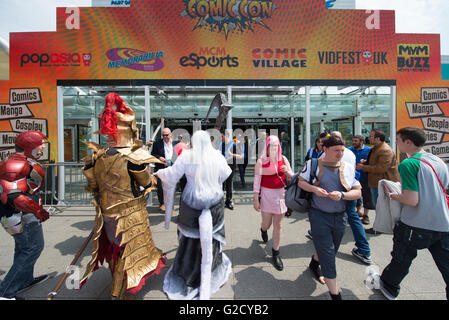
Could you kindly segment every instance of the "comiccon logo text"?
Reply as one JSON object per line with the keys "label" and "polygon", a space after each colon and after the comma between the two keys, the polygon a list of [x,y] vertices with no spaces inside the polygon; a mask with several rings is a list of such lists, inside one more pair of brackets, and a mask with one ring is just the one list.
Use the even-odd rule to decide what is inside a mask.
{"label": "comiccon logo text", "polygon": [[182,67],[194,67],[199,70],[202,67],[210,67],[214,68],[219,67],[223,67],[234,68],[239,66],[238,57],[232,56],[226,52],[226,48],[208,47],[200,48],[198,53],[192,53],[188,56],[184,56],[180,58],[179,62]]}
{"label": "comiccon logo text", "polygon": [[276,7],[271,0],[183,0],[185,4],[185,9],[180,16],[187,16],[196,20],[194,30],[198,28],[206,28],[213,32],[224,32],[226,40],[230,32],[238,32],[242,33],[246,31],[254,31],[256,25],[262,26],[271,31],[270,27],[266,24],[266,20],[272,17],[272,14]]}
{"label": "comiccon logo text", "polygon": [[163,68],[164,64],[162,60],[163,55],[163,51],[152,52],[148,52],[135,49],[127,48],[114,48],[107,51],[106,55],[110,61],[108,64],[108,68],[119,68],[123,67],[139,71],[157,71]]}
{"label": "comiccon logo text", "polygon": [[318,57],[321,64],[333,65],[337,64],[348,65],[366,65],[368,66],[373,64],[376,65],[384,65],[388,64],[387,57],[387,52],[376,52],[366,50],[362,51],[318,51]]}
{"label": "comiccon logo text", "polygon": [[252,54],[254,67],[259,68],[302,68],[307,67],[306,61],[307,63],[306,49],[286,48],[256,48],[252,50]]}
{"label": "comiccon logo text", "polygon": [[28,64],[39,64],[40,67],[49,66],[79,66],[82,64],[86,66],[89,66],[92,59],[92,54],[88,53],[78,54],[80,53],[32,53],[30,54],[26,53],[22,54],[20,59],[21,61],[20,65],[23,67]]}
{"label": "comiccon logo text", "polygon": [[430,56],[430,46],[426,44],[399,44],[397,48],[398,64],[397,62],[398,71],[405,72],[430,72],[430,66],[429,62]]}

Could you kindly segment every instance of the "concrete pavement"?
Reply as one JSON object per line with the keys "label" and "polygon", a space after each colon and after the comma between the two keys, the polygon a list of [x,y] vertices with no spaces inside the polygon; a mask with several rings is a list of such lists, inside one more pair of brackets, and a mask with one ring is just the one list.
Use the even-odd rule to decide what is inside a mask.
{"label": "concrete pavement", "polygon": [[[224,251],[232,261],[233,271],[229,280],[211,299],[241,300],[276,300],[283,299],[318,300],[330,300],[327,287],[314,280],[307,266],[314,251],[313,243],[305,237],[309,224],[307,214],[294,213],[291,217],[284,219],[280,252],[284,263],[284,271],[277,271],[271,263],[272,227],[268,232],[270,240],[265,245],[260,238],[260,214],[253,210],[250,193],[235,196],[235,211],[225,209],[226,244]],[[47,273],[53,277],[41,284],[20,294],[27,299],[43,300],[56,285],[94,225],[94,211],[92,207],[67,208],[53,216],[43,224],[45,243],[45,248],[35,267],[35,276]],[[379,290],[368,289],[364,282],[367,277],[367,267],[350,254],[354,244],[351,228],[348,226],[337,256],[337,276],[344,300],[385,300]],[[446,300],[445,284],[428,251],[420,251],[412,266],[409,274],[403,282],[399,300]],[[167,300],[166,296],[162,290],[164,276],[174,258],[177,248],[176,219],[178,206],[175,206],[175,213],[169,230],[164,230],[164,215],[153,205],[149,210],[151,228],[156,246],[167,253],[167,267],[158,275],[151,277],[147,284],[137,296],[136,300]],[[102,300],[109,299],[111,277],[108,267],[105,265],[91,275],[85,286],[80,290],[72,290],[64,283],[54,300],[71,299]],[[381,271],[389,263],[392,246],[392,235],[368,235],[374,264]],[[3,229],[0,233],[0,279],[3,279],[12,263],[14,246],[14,240]],[[90,244],[78,263],[81,276],[90,258]],[[374,212],[370,211],[370,219],[374,222]]]}

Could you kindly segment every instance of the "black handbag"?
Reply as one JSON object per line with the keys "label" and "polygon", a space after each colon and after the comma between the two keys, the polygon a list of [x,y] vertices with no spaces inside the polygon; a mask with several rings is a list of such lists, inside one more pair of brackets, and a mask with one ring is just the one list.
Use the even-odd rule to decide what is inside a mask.
{"label": "black handbag", "polygon": [[[288,208],[292,210],[300,213],[304,213],[308,212],[310,208],[310,204],[313,193],[302,190],[298,185],[299,172],[293,176],[291,180],[286,187],[285,196],[285,203]],[[316,176],[316,172],[318,165],[318,159],[311,159],[312,170],[310,176],[309,182],[311,185],[313,180]]]}

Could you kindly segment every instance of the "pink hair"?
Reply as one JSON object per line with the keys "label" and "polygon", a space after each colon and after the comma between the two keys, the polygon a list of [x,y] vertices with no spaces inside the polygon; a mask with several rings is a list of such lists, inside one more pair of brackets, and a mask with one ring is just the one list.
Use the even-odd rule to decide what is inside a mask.
{"label": "pink hair", "polygon": [[279,161],[282,159],[282,149],[280,143],[280,141],[278,137],[273,135],[271,135],[267,137],[266,141],[261,157],[263,163],[265,163],[269,161],[269,145],[272,144],[277,144],[278,146],[278,151],[276,156],[276,160]]}
{"label": "pink hair", "polygon": [[175,148],[175,153],[177,154],[178,158],[183,151],[184,150],[188,149],[188,147],[185,143],[181,142],[180,142],[176,144],[174,150]]}

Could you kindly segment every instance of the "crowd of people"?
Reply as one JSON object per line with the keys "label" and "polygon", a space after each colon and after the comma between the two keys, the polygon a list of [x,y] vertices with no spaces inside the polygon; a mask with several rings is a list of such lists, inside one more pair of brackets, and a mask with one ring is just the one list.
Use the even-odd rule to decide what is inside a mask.
{"label": "crowd of people", "polygon": [[[86,144],[93,152],[84,159],[83,173],[87,180],[86,189],[91,192],[96,213],[92,239],[92,255],[81,281],[82,285],[104,261],[108,262],[112,277],[111,299],[133,299],[149,279],[167,265],[166,254],[156,247],[152,237],[145,200],[152,190],[156,190],[160,210],[165,211],[165,229],[169,228],[174,208],[175,190],[182,184],[177,223],[178,247],[175,256],[165,275],[163,289],[169,299],[208,299],[226,283],[232,270],[232,263],[223,250],[225,243],[225,208],[233,211],[232,188],[233,175],[239,165],[241,184],[245,184],[245,171],[248,164],[248,136],[239,145],[226,131],[222,131],[221,140],[216,145],[208,132],[200,130],[194,133],[188,145],[173,139],[170,128],[162,128],[162,139],[147,144],[153,148],[149,153],[138,135],[134,111],[114,92],[106,97],[104,109],[100,116],[101,125],[99,133],[109,138],[107,148],[91,142]],[[426,136],[422,128],[408,127],[397,131],[397,147],[407,158],[399,163],[382,130],[374,129],[369,134],[369,146],[364,145],[365,139],[358,135],[352,137],[352,146],[345,148],[346,142],[339,131],[321,133],[306,155],[304,168],[299,172],[298,187],[311,194],[309,216],[310,228],[306,236],[313,241],[315,252],[309,264],[313,277],[328,288],[331,299],[342,300],[337,278],[336,258],[347,224],[351,227],[355,243],[352,254],[367,266],[372,263],[371,250],[366,233],[374,235],[381,233],[376,228],[364,229],[363,225],[370,225],[369,211],[388,200],[400,203],[400,216],[394,224],[392,258],[380,276],[380,291],[387,299],[397,299],[401,284],[419,250],[428,249],[443,277],[449,299],[449,199],[446,193],[449,183],[448,167],[440,158],[424,151]],[[16,140],[16,153],[0,163],[1,211],[2,225],[15,239],[15,251],[13,265],[0,283],[0,297],[7,299],[19,298],[18,293],[47,279],[47,275],[33,277],[34,265],[43,250],[43,234],[41,224],[50,217],[37,193],[42,186],[45,174],[38,162],[46,137],[39,132],[31,131],[19,135]],[[283,217],[292,214],[285,201],[285,190],[294,173],[288,160],[288,139],[284,133],[280,135],[259,135],[258,158],[254,168],[253,209],[260,214],[260,236],[264,244],[268,242],[268,230],[272,227],[272,263],[277,270],[283,271],[283,264],[280,252]],[[390,183],[400,183],[400,191],[393,191]],[[312,160],[318,164],[312,174]],[[391,213],[375,212],[378,217]]]}

